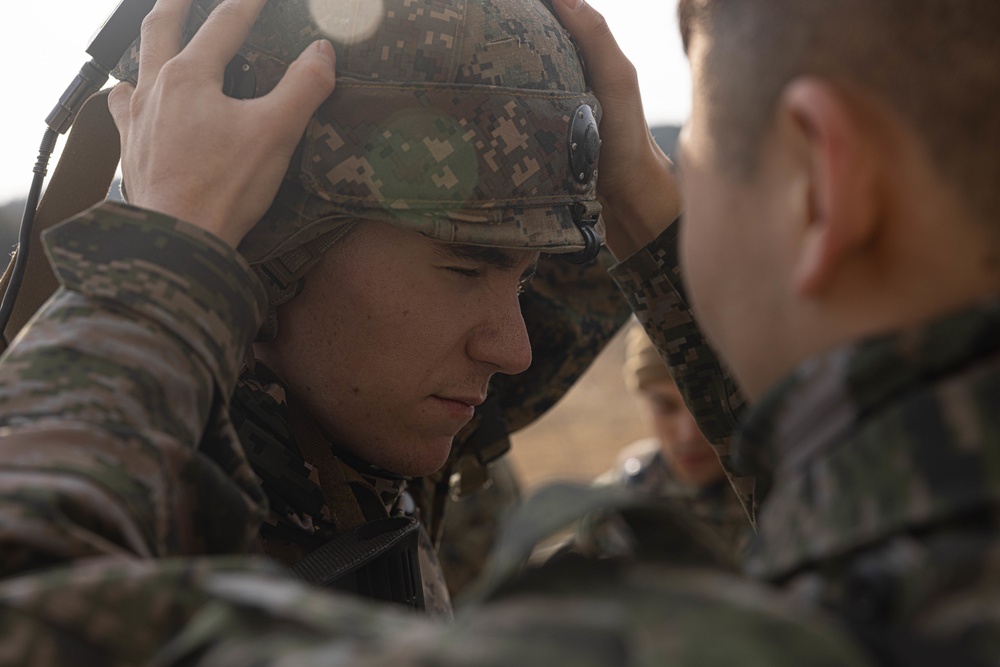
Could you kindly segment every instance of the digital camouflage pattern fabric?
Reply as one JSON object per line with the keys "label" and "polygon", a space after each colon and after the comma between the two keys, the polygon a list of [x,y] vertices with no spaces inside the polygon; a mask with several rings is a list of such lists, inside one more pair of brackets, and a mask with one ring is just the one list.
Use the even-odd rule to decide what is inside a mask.
{"label": "digital camouflage pattern fabric", "polygon": [[[25,665],[88,664],[245,664],[250,658],[262,664],[462,663],[503,664],[517,658],[547,665],[554,655],[577,658],[580,664],[622,664],[623,650],[643,662],[698,653],[706,635],[684,637],[679,629],[699,627],[713,608],[737,618],[747,638],[762,628],[784,638],[778,661],[773,647],[762,647],[758,664],[791,664],[818,644],[853,658],[852,648],[838,648],[839,631],[810,623],[781,605],[763,614],[758,608],[772,593],[726,575],[709,574],[694,588],[687,572],[679,577],[647,561],[648,573],[610,563],[558,570],[563,575],[543,577],[556,595],[544,605],[515,578],[517,559],[556,522],[561,527],[610,499],[574,494],[555,511],[527,512],[528,531],[516,530],[499,564],[484,617],[476,614],[452,627],[436,625],[340,595],[311,590],[278,568],[250,558],[260,526],[268,517],[268,497],[239,442],[224,399],[236,384],[242,351],[262,316],[265,299],[242,257],[185,224],[123,205],[104,204],[49,234],[50,252],[65,286],[0,361],[0,497],[3,581],[0,585],[0,663]],[[697,553],[702,568],[706,552],[697,548],[685,515],[659,510],[677,530],[656,533],[648,554],[669,553],[678,566],[687,558],[662,544],[689,544],[681,553]],[[583,601],[576,575],[594,584]],[[677,630],[669,642],[659,626]],[[663,604],[673,596],[682,606]],[[611,498],[621,507],[633,501]],[[691,603],[705,613],[691,615]]]}
{"label": "digital camouflage pattern fabric", "polygon": [[626,262],[612,271],[612,275],[628,300],[630,307],[659,350],[704,435],[716,450],[753,525],[759,504],[769,485],[767,476],[742,475],[736,472],[733,460],[733,434],[737,431],[745,400],[700,330],[689,307],[677,256],[677,240],[681,222],[677,221],[664,231],[658,243],[654,243],[639,251]]}
{"label": "digital camouflage pattern fabric", "polygon": [[[276,308],[299,292],[302,277],[325,251],[367,218],[385,220],[447,242],[564,252],[583,249],[576,205],[595,206],[595,173],[582,179],[571,169],[569,129],[581,105],[589,105],[600,118],[598,102],[587,90],[582,66],[570,38],[543,3],[520,0],[451,0],[368,2],[294,2],[268,3],[227,75],[227,91],[242,97],[264,95],[277,84],[290,62],[317,37],[329,37],[338,51],[338,89],[313,118],[274,205],[239,247],[268,291],[268,309],[258,340],[276,337]],[[456,440],[450,462],[430,479],[408,481],[406,494],[416,507],[430,539],[439,545],[446,498],[473,493],[487,480],[486,467],[509,449],[508,434],[542,415],[575,381],[627,317],[628,309],[605,270],[607,254],[601,261],[573,267],[552,256],[542,257],[534,283],[521,298],[535,361],[527,375],[496,380],[488,402]],[[294,441],[283,418],[259,425],[252,415],[267,415],[266,391],[248,391],[259,384],[245,375],[237,390],[234,412],[240,439],[270,442],[263,452],[251,451],[251,463],[269,493],[272,508],[264,532],[278,528],[296,545],[280,549],[271,540],[268,553],[287,561],[330,536],[320,517],[334,515],[335,500],[318,501],[316,480],[302,479],[305,463],[298,451],[286,451]],[[137,42],[119,65],[117,77],[135,82],[141,45]],[[219,1],[195,1],[187,31],[192,36]],[[357,494],[344,492],[338,511],[370,516],[382,513],[377,502],[366,513],[355,507]],[[360,489],[368,486],[340,464],[334,467]],[[352,527],[338,522],[336,532]]]}
{"label": "digital camouflage pattern fabric", "polygon": [[[587,89],[582,66],[569,36],[543,3],[518,0],[389,0],[383,4],[357,0],[324,3],[290,0],[267,4],[240,54],[242,66],[233,71],[246,97],[266,94],[277,84],[290,62],[316,38],[330,38],[337,51],[337,89],[313,118],[274,207],[240,245],[252,264],[267,263],[272,274],[298,279],[317,253],[286,255],[355,219],[379,219],[403,225],[443,241],[564,252],[585,248],[575,204],[596,204],[596,169],[581,179],[571,162],[570,129],[580,107],[587,104],[600,118],[600,106]],[[138,42],[115,71],[117,78],[134,82],[138,73]],[[194,4],[188,31],[192,35],[220,0],[201,0]]]}
{"label": "digital camouflage pattern fabric", "polygon": [[[707,565],[716,561],[686,512],[615,489],[556,489],[529,502],[502,537],[478,604],[452,626],[441,626],[296,584],[278,569],[242,557],[210,558],[208,554],[245,553],[264,516],[265,498],[232,434],[219,393],[235,385],[240,348],[261,315],[262,299],[243,260],[183,224],[127,207],[106,205],[53,233],[51,252],[67,285],[0,362],[2,536],[4,581],[0,588],[0,630],[7,664],[112,664],[243,664],[385,664],[547,664],[560,659],[586,664],[709,664],[788,665],[943,664],[986,664],[994,659],[997,633],[992,559],[996,532],[993,465],[1000,309],[992,303],[921,329],[843,348],[810,363],[751,412],[736,451],[737,465],[779,473],[759,515],[760,534],[746,567],[759,583]],[[595,510],[620,512],[633,534],[635,549],[628,557],[596,561],[571,557],[536,570],[521,568],[533,546]],[[662,271],[644,274],[642,257],[617,267],[644,284],[659,281]],[[834,420],[819,431],[795,427],[814,418],[817,408]],[[111,250],[120,241],[140,260],[123,263]],[[142,277],[142,287],[129,291],[110,277]],[[654,256],[671,256],[667,238],[646,249]],[[52,366],[58,358],[73,360],[77,374]],[[658,308],[656,292],[631,295]],[[193,260],[176,269],[171,249]],[[173,316],[174,307],[213,315]]]}
{"label": "digital camouflage pattern fabric", "polygon": [[[996,517],[1000,486],[994,463],[1000,450],[996,409],[1000,395],[999,305],[991,302],[915,329],[848,345],[809,361],[748,411],[730,378],[711,375],[723,367],[696,327],[679,281],[676,224],[613,272],[667,362],[704,428],[721,444],[736,487],[745,489],[757,511],[757,533],[745,562],[746,573],[776,585],[807,605],[834,610],[885,665],[995,664],[999,642],[995,548],[1000,532]],[[739,413],[743,419],[738,438],[726,438],[724,428]]]}

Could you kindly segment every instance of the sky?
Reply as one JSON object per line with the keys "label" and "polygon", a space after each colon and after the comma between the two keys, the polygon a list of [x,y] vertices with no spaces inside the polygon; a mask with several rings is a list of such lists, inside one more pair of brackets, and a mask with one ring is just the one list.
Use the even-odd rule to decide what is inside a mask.
{"label": "sky", "polygon": [[[87,59],[85,51],[91,37],[118,4],[118,0],[2,0],[0,7],[0,59],[8,63],[8,80],[0,92],[0,204],[22,197],[29,187],[46,116]],[[690,109],[690,79],[677,30],[675,14],[676,0],[590,0],[591,4],[604,14],[620,45],[637,68],[647,119],[651,125],[683,123]],[[56,162],[56,155],[50,165],[50,174]]]}

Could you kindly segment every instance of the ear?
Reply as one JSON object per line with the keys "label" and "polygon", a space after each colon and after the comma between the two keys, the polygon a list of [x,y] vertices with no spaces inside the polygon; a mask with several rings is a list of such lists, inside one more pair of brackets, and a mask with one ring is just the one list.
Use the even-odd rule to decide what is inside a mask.
{"label": "ear", "polygon": [[869,135],[872,129],[858,100],[846,91],[818,78],[805,77],[792,81],[783,92],[780,104],[805,150],[809,202],[794,277],[796,290],[802,296],[817,297],[831,286],[855,251],[862,249],[873,236],[878,219],[876,195],[877,151]]}

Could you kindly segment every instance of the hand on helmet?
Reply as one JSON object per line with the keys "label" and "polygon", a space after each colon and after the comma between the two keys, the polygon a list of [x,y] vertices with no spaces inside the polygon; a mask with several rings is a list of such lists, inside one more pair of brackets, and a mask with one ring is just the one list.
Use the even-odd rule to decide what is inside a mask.
{"label": "hand on helmet", "polygon": [[119,84],[110,96],[109,107],[121,135],[123,178],[130,203],[180,218],[207,230],[235,246],[268,209],[282,181],[292,155],[314,111],[335,88],[334,50],[328,41],[321,40],[308,47],[290,67],[279,85],[266,96],[245,101],[227,97],[222,92],[225,68],[247,36],[266,0],[227,0],[219,5],[188,45],[182,47],[182,35],[192,0],[158,0],[142,27],[138,85]]}
{"label": "hand on helmet", "polygon": [[589,81],[604,110],[600,130],[603,141],[599,165],[598,196],[603,206],[603,216],[607,229],[607,245],[618,259],[624,259],[651,241],[680,214],[680,199],[672,165],[653,140],[645,120],[635,68],[620,49],[603,16],[582,0],[563,0],[553,3],[561,20],[579,46],[588,70]]}

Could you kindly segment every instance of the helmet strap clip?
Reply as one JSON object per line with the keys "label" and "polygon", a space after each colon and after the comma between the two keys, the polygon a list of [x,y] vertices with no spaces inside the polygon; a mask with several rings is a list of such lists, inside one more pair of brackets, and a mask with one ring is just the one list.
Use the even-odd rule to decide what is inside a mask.
{"label": "helmet strap clip", "polygon": [[573,221],[583,236],[585,247],[580,251],[563,255],[566,260],[575,264],[585,264],[596,258],[599,252],[601,245],[600,237],[595,227],[599,220],[602,208],[599,202],[592,200],[590,201],[578,202],[572,205]]}

